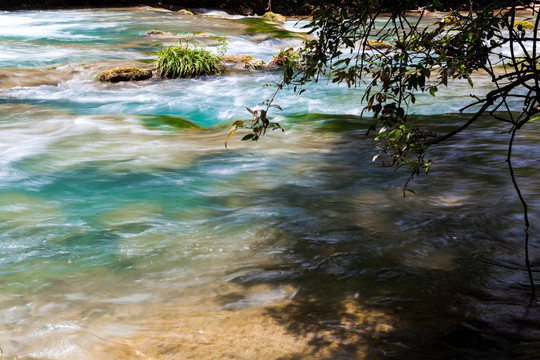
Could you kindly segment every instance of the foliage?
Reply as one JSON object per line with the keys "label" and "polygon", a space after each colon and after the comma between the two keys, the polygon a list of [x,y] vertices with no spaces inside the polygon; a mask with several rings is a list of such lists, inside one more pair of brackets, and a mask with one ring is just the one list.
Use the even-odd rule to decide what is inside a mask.
{"label": "foliage", "polygon": [[274,55],[273,62],[278,65],[281,66],[286,66],[290,64],[297,64],[300,59],[300,56],[298,52],[297,52],[292,48],[288,48],[286,49],[281,49],[278,53]]}
{"label": "foliage", "polygon": [[207,49],[195,47],[187,44],[183,44],[178,46],[171,46],[160,51],[157,55],[157,64],[158,74],[163,77],[174,78],[188,78],[207,75],[220,74],[222,70],[221,63],[222,55],[213,53]]}
{"label": "foliage", "polygon": [[[393,5],[382,2],[364,1],[321,2],[315,9],[312,22],[308,25],[317,30],[319,38],[306,42],[305,47],[297,52],[303,57],[296,60],[295,74],[291,74],[289,67],[284,74],[284,84],[302,85],[323,75],[329,75],[333,82],[344,83],[350,87],[365,83],[368,87],[362,99],[366,105],[364,111],[373,115],[375,121],[369,130],[380,143],[379,155],[386,166],[401,166],[406,165],[412,169],[411,179],[421,171],[428,171],[432,161],[425,158],[429,146],[449,138],[466,128],[482,114],[487,112],[519,129],[538,113],[537,85],[529,83],[535,79],[537,58],[536,53],[525,52],[525,56],[518,59],[513,51],[509,55],[502,52],[503,47],[508,46],[514,50],[532,48],[529,44],[536,42],[536,33],[529,39],[519,26],[515,28],[515,2],[509,11],[497,11],[487,8],[479,12],[460,13],[456,11],[432,26],[424,27],[420,25],[424,12],[413,22],[405,16],[404,10],[399,3]],[[464,109],[476,106],[480,108],[470,121],[448,134],[440,135],[410,125],[408,108],[415,103],[418,92],[426,92],[434,96],[441,86],[447,86],[451,80],[464,79],[472,85],[471,73],[478,70],[485,71],[491,76],[497,88]],[[506,100],[522,96],[524,112],[518,118],[509,110],[504,118],[497,111],[509,109]],[[381,28],[377,28],[376,21],[383,17],[383,10],[391,6],[393,12]],[[374,46],[373,35],[380,43],[391,38],[394,46]],[[502,72],[494,66],[511,62],[512,67],[506,66]],[[525,89],[529,95],[517,95]]]}
{"label": "foliage", "polygon": [[[384,166],[409,168],[410,175],[405,187],[415,176],[428,172],[433,163],[428,156],[430,147],[447,140],[468,128],[484,114],[491,115],[494,120],[507,124],[509,137],[507,161],[514,186],[524,209],[526,260],[533,299],[535,292],[528,256],[529,225],[527,206],[515,179],[511,159],[512,148],[516,133],[532,121],[540,117],[540,76],[537,66],[540,57],[538,53],[538,27],[540,16],[531,6],[517,1],[504,1],[497,3],[499,9],[486,6],[477,11],[472,3],[468,12],[453,11],[443,19],[428,26],[422,25],[427,9],[423,8],[418,17],[405,17],[405,11],[413,7],[412,2],[383,0],[344,0],[340,1],[321,1],[313,8],[313,19],[308,26],[318,38],[306,42],[296,53],[295,66],[285,66],[283,80],[277,87],[278,91],[288,85],[301,92],[305,90],[302,85],[328,77],[334,82],[345,84],[349,87],[367,86],[361,100],[365,105],[363,114],[370,114],[374,120],[367,132],[377,142],[378,152],[372,159],[379,159]],[[482,70],[492,78],[493,89],[480,97],[476,96],[461,111],[472,111],[468,120],[447,133],[438,134],[414,124],[408,112],[420,92],[435,97],[440,87],[448,86],[454,81],[466,81],[473,87],[472,73]],[[534,12],[536,19],[531,32],[525,32],[526,24],[515,19],[518,6]],[[373,46],[373,39],[392,42],[393,46]],[[439,2],[426,3],[431,8],[437,8]],[[264,112],[265,119],[272,103],[273,97]],[[253,137],[265,133],[258,128]]]}
{"label": "foliage", "polygon": [[[240,141],[245,141],[249,140],[254,141],[258,141],[260,137],[266,134],[267,129],[275,130],[280,129],[283,133],[284,129],[278,123],[272,122],[267,118],[268,107],[267,109],[252,109],[246,107],[246,108],[252,116],[252,119],[248,121],[238,120],[234,122],[229,133],[225,142],[225,146],[227,149],[227,144],[229,137],[235,134],[238,128],[242,128],[251,129],[252,132],[244,136]],[[265,101],[270,107],[274,107],[280,109],[279,105],[271,105],[269,100]]]}

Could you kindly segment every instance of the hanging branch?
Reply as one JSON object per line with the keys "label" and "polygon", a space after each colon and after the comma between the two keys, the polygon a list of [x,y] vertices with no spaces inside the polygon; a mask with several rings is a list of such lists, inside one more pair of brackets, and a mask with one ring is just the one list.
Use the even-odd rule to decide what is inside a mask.
{"label": "hanging branch", "polygon": [[512,150],[513,145],[518,126],[514,126],[511,132],[511,136],[507,153],[507,162],[511,178],[515,189],[523,208],[523,214],[525,229],[524,227],[525,241],[524,245],[525,251],[525,261],[529,279],[531,290],[531,294],[530,299],[529,306],[535,305],[537,301],[536,296],[535,284],[534,281],[529,256],[529,228],[530,226],[528,214],[528,208],[527,204],[517,183],[512,164],[511,160]]}
{"label": "hanging branch", "polygon": [[[332,82],[345,84],[350,87],[366,84],[365,92],[359,100],[366,103],[362,113],[371,112],[374,120],[366,134],[373,134],[379,150],[373,161],[379,157],[383,166],[408,167],[411,171],[403,189],[421,172],[428,173],[432,161],[426,158],[430,147],[450,139],[467,129],[484,115],[504,124],[511,124],[507,161],[512,182],[523,207],[525,230],[525,258],[531,289],[531,305],[537,301],[529,254],[529,224],[527,204],[518,186],[511,160],[512,149],[517,131],[532,120],[540,118],[540,70],[537,52],[540,15],[533,5],[525,5],[537,16],[531,36],[521,26],[514,30],[516,9],[523,1],[504,2],[508,7],[503,10],[484,9],[476,13],[472,8],[466,16],[456,10],[432,26],[420,27],[420,20],[411,23],[404,16],[405,2],[360,0],[319,1],[314,7],[310,34],[316,33],[317,39],[307,41],[297,53],[298,57],[284,68],[284,76],[273,96],[265,102],[266,110],[247,109],[253,117],[251,125],[252,134],[246,135],[242,140],[258,140],[272,123],[266,118],[271,107],[280,107],[272,105],[276,92],[289,85],[302,87],[310,81],[317,82],[320,76],[329,75]],[[445,134],[439,135],[417,127],[409,116],[409,108],[415,103],[418,93],[427,93],[435,97],[440,86],[448,87],[452,80],[467,80],[473,87],[472,74],[481,69],[489,75],[495,88],[481,96],[473,96],[474,101],[461,110],[475,109],[468,119]],[[395,42],[379,49],[369,45],[374,37],[380,41],[391,37]],[[242,122],[235,122],[231,134],[239,127],[248,127]],[[520,104],[519,112],[513,114],[511,105]],[[391,9],[388,19],[381,19],[382,13]]]}

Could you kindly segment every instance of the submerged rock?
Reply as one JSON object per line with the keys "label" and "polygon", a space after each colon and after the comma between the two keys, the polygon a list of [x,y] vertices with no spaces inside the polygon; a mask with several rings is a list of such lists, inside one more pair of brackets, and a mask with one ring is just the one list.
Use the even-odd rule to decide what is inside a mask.
{"label": "submerged rock", "polygon": [[128,67],[117,67],[107,70],[103,72],[98,75],[98,80],[101,82],[114,82],[112,83],[123,81],[137,81],[144,80],[148,79],[152,77],[152,70],[141,69],[134,66],[130,66]]}
{"label": "submerged rock", "polygon": [[206,32],[191,32],[193,33],[184,34],[179,36],[179,37],[184,39],[197,38],[217,38],[217,36],[215,36]]}
{"label": "submerged rock", "polygon": [[239,5],[237,9],[236,9],[239,14],[245,16],[250,16],[254,14],[254,13],[253,9],[248,6],[244,5]]}
{"label": "submerged rock", "polygon": [[255,58],[250,55],[226,55],[223,59],[223,63],[227,65],[227,64],[240,69],[258,70],[263,68],[266,66],[266,62],[263,60]]}
{"label": "submerged rock", "polygon": [[171,33],[156,29],[152,29],[154,30],[147,31],[145,34],[145,36],[154,36],[169,37],[176,36]]}

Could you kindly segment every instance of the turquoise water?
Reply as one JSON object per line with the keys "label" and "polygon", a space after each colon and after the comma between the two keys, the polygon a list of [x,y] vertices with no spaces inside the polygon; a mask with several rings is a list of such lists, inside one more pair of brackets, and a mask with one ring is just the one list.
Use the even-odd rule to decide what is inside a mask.
{"label": "turquoise water", "polygon": [[[258,310],[256,319],[271,319],[276,326],[270,336],[229,327],[232,348],[249,334],[255,339],[250,348],[260,347],[259,358],[293,358],[294,352],[278,353],[281,333],[299,343],[312,341],[306,358],[507,358],[532,359],[537,348],[540,316],[536,308],[526,311],[528,281],[523,266],[521,210],[505,168],[506,133],[485,119],[457,141],[443,145],[432,154],[436,162],[433,173],[412,183],[417,194],[402,198],[401,187],[408,176],[370,163],[375,150],[364,134],[370,119],[361,119],[360,88],[351,90],[323,81],[300,96],[283,91],[276,100],[284,109],[273,114],[287,132],[270,134],[259,143],[243,143],[235,136],[226,150],[224,144],[231,122],[250,117],[244,107],[253,107],[272,94],[273,89],[262,85],[280,80],[277,72],[251,72],[188,80],[151,80],[138,83],[100,84],[94,79],[101,70],[120,64],[148,65],[157,49],[177,40],[143,37],[146,31],[157,28],[174,33],[206,32],[228,38],[230,54],[246,53],[269,61],[280,48],[299,45],[299,39],[276,39],[250,33],[232,18],[188,17],[147,9],[28,11],[0,13],[0,322],[0,345],[6,358],[35,359],[133,358],[141,337],[170,336],[182,345],[190,335],[198,311],[206,315],[204,332],[219,328],[221,314],[241,319]],[[466,118],[455,114],[470,97],[467,85],[459,83],[441,90],[437,100],[421,94],[413,111],[423,121],[440,130]],[[539,185],[537,168],[539,129],[533,122],[527,134],[519,138],[515,150],[519,179],[531,207],[532,223],[538,222]],[[172,332],[154,318],[168,307],[186,310],[177,322],[185,324],[187,333]],[[380,327],[358,320],[359,309],[380,319]],[[540,250],[534,232],[531,247],[533,265],[540,263]],[[489,89],[489,81],[478,75],[473,92]],[[216,339],[206,356],[222,358]],[[230,358],[255,358],[234,351]],[[179,353],[171,358],[201,358]]]}

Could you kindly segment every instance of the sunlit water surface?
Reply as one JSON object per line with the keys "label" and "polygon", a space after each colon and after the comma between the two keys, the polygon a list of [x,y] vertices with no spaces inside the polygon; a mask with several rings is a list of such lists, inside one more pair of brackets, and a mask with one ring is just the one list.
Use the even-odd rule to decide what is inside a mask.
{"label": "sunlit water surface", "polygon": [[[247,72],[190,80],[151,80],[138,83],[100,84],[95,79],[100,71],[119,64],[151,65],[156,50],[179,40],[146,37],[146,31],[156,28],[178,34],[201,32],[228,37],[228,53],[250,54],[268,62],[280,48],[299,45],[299,39],[278,39],[248,32],[245,25],[225,17],[180,16],[172,12],[136,9],[0,12],[0,346],[6,359],[197,359],[398,358],[537,359],[540,342],[540,316],[537,308],[527,309],[528,280],[524,268],[522,213],[506,169],[507,129],[485,119],[459,138],[433,151],[434,171],[411,184],[416,193],[403,198],[401,188],[408,174],[383,168],[370,160],[377,150],[364,135],[370,119],[362,119],[361,89],[350,89],[322,81],[300,96],[284,91],[275,100],[284,110],[272,113],[287,132],[273,132],[258,143],[240,143],[241,133],[223,145],[232,121],[250,118],[245,107],[253,107],[271,95],[274,88],[263,85],[279,80],[279,71]],[[532,218],[531,257],[539,283],[540,251],[536,234],[540,189],[537,165],[540,131],[532,122],[517,140],[514,163]],[[489,80],[478,74],[472,91],[465,82],[441,90],[436,99],[420,94],[414,111],[420,119],[441,131],[467,118],[455,113],[475,94],[489,89]],[[294,31],[293,21],[284,26]]]}

